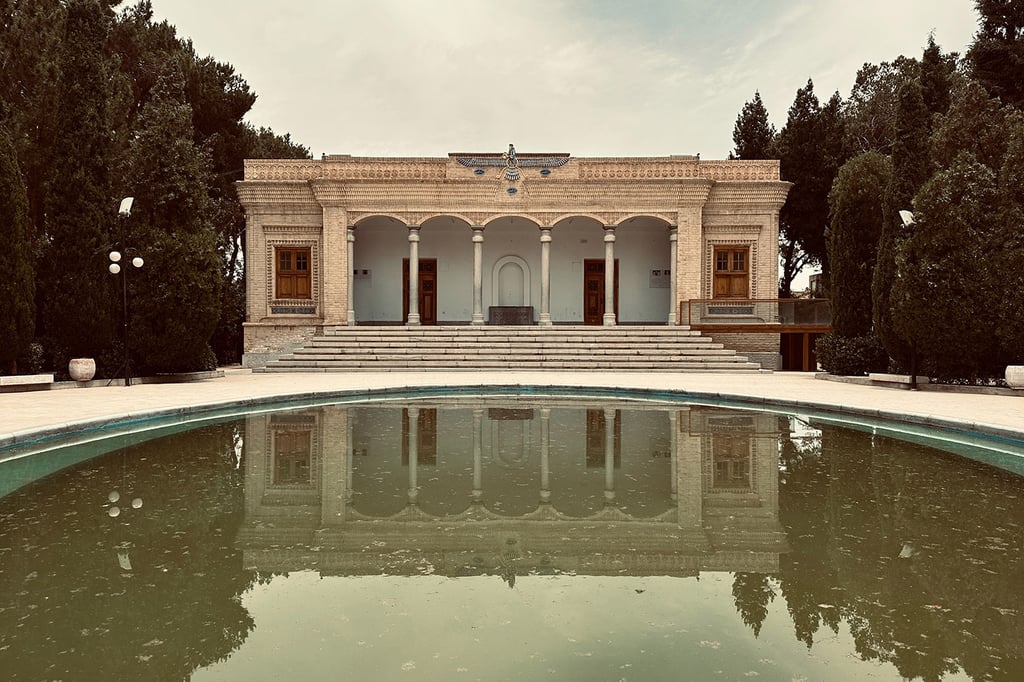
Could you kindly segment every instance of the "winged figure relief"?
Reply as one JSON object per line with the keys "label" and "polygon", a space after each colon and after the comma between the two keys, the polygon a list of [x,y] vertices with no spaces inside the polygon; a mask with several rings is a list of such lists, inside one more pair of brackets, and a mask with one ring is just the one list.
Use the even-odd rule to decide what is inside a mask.
{"label": "winged figure relief", "polygon": [[491,167],[501,167],[499,177],[511,182],[520,180],[522,176],[521,168],[536,168],[547,169],[559,167],[565,164],[569,159],[567,155],[551,156],[528,156],[520,158],[517,154],[514,145],[510,143],[508,150],[499,157],[495,156],[481,157],[456,157],[457,162],[466,167],[478,168]]}

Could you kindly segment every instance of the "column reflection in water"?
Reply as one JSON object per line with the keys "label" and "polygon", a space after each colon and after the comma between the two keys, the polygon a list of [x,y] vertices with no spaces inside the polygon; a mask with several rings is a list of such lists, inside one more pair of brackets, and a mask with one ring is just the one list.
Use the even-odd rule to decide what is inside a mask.
{"label": "column reflection in water", "polygon": [[[427,558],[436,572],[453,575],[508,572],[500,557],[514,541],[518,571],[693,575],[702,570],[775,572],[787,546],[779,521],[778,497],[779,417],[703,407],[600,405],[506,401],[475,405],[445,402],[322,407],[289,414],[249,416],[247,423],[246,527],[263,529],[247,536],[247,560],[256,566],[269,559],[266,570],[297,570],[314,547],[319,565],[362,567],[369,573],[411,571],[412,564]],[[395,563],[393,552],[407,550],[408,563]],[[296,455],[295,442],[309,443],[309,453]],[[291,544],[296,553],[260,550]],[[304,471],[303,476],[277,477],[281,471]],[[382,565],[370,567],[376,552]]]}

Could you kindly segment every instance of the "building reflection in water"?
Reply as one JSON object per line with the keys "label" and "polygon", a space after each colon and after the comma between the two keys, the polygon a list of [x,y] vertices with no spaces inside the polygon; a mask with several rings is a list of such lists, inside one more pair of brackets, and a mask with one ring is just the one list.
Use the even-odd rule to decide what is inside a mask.
{"label": "building reflection in water", "polygon": [[570,572],[593,575],[698,575],[701,570],[775,574],[787,545],[779,520],[778,471],[780,418],[775,415],[705,407],[627,405],[593,408],[582,404],[556,401],[532,404],[512,400],[492,403],[422,402],[399,405],[327,406],[289,413],[251,415],[246,418],[245,518],[238,538],[246,567],[268,572],[310,569],[336,575],[436,573],[446,575],[500,574],[511,586],[517,574]]}

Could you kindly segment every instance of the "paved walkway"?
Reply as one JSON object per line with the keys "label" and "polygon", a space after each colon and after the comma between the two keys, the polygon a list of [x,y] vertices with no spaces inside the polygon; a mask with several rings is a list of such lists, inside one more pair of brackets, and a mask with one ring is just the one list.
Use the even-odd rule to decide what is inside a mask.
{"label": "paved walkway", "polygon": [[269,401],[275,397],[330,397],[342,394],[411,387],[538,386],[605,387],[680,392],[702,397],[721,397],[807,409],[817,408],[848,415],[877,416],[915,423],[938,424],[1024,440],[1024,395],[985,395],[923,391],[850,384],[815,379],[813,374],[788,372],[766,374],[505,372],[441,372],[254,374],[244,369],[228,369],[224,377],[180,384],[142,384],[0,394],[0,447],[61,433],[73,433],[89,427],[163,415],[198,413],[220,407]]}

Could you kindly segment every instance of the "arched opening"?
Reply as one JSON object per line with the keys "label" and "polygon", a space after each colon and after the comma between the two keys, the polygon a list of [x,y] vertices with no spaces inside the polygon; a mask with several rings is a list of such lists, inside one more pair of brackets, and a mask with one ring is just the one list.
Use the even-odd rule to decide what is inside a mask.
{"label": "arched opening", "polygon": [[502,265],[498,273],[498,306],[524,306],[525,294],[525,274],[522,267],[516,262],[508,261]]}

